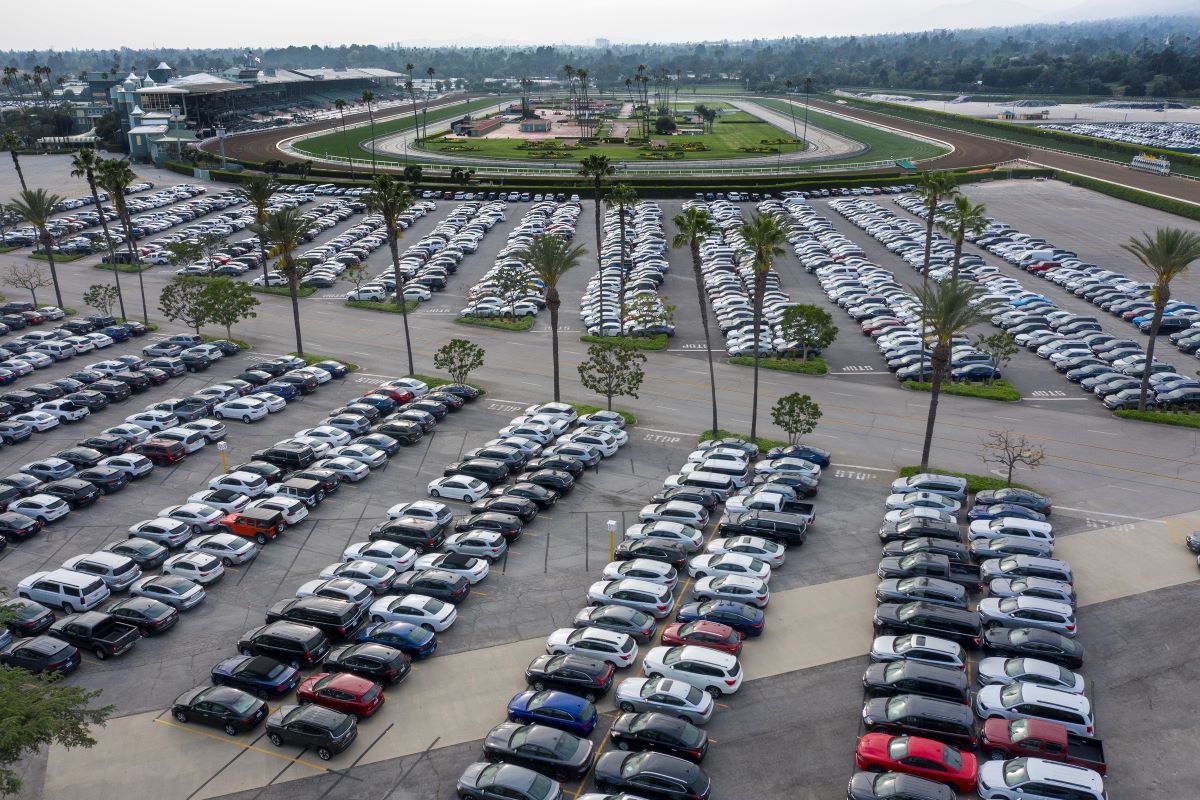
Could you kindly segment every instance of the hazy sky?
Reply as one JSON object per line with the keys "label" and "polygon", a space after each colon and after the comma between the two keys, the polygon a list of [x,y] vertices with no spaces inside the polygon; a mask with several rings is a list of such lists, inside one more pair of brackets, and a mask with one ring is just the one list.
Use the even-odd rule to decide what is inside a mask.
{"label": "hazy sky", "polygon": [[423,0],[354,0],[342,4],[323,0],[213,0],[116,4],[77,0],[54,0],[7,10],[0,26],[0,50],[37,49],[257,46],[398,42],[402,45],[589,44],[601,36],[615,42],[686,41],[873,33],[1107,17],[1188,5],[1192,0],[1148,0],[1132,5],[1116,0],[839,0],[820,2],[793,0],[751,0],[731,3],[712,0],[455,0],[446,3]]}

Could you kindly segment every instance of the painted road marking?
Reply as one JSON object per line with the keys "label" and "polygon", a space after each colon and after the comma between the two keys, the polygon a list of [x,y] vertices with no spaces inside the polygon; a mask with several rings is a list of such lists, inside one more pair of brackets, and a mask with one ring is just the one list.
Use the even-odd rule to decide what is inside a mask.
{"label": "painted road marking", "polygon": [[159,719],[153,719],[155,723],[165,725],[195,735],[204,737],[239,748],[256,752],[289,762],[303,765],[320,772],[330,772],[330,769],[305,760],[284,755],[256,745],[239,742],[229,737],[222,737],[205,731],[199,730],[167,720]]}

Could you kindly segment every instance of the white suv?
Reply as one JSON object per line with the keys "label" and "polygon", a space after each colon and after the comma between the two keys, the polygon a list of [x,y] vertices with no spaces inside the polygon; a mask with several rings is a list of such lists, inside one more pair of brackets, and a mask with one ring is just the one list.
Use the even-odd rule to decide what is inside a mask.
{"label": "white suv", "polygon": [[1094,723],[1089,700],[1083,695],[1023,682],[1018,682],[1005,686],[993,685],[981,687],[976,696],[975,712],[982,720],[1030,718],[1060,724],[1072,733],[1087,737],[1094,736]]}
{"label": "white suv", "polygon": [[703,690],[716,697],[736,692],[742,683],[743,674],[736,656],[699,646],[687,645],[679,647],[656,647],[648,651],[643,662],[643,670],[649,678],[666,677],[685,682]]}
{"label": "white suv", "polygon": [[1064,797],[1073,800],[1106,800],[1102,777],[1096,772],[1086,768],[1035,758],[1022,758],[1005,761],[987,761],[979,768],[977,792],[983,800],[1059,800]]}

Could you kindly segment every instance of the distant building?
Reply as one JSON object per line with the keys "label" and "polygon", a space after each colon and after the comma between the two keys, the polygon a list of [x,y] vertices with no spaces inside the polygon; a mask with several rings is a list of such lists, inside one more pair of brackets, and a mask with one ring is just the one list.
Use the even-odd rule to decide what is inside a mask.
{"label": "distant building", "polygon": [[594,42],[595,47],[603,49],[606,49],[610,47],[610,41],[606,38],[596,38]]}
{"label": "distant building", "polygon": [[473,121],[461,126],[461,132],[468,136],[473,138],[482,136],[501,127],[503,120],[496,118],[490,118],[481,120]]}
{"label": "distant building", "polygon": [[538,119],[529,119],[525,120],[520,123],[519,130],[526,133],[541,132],[550,132],[552,129],[552,121],[548,119],[536,118]]}

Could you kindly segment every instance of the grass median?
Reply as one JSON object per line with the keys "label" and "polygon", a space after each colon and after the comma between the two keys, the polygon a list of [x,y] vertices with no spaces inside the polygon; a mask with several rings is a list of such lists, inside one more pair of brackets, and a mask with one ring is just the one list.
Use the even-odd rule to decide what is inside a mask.
{"label": "grass median", "polygon": [[[251,291],[258,293],[277,295],[286,297],[290,297],[290,291],[288,287],[270,286],[258,286],[251,284]],[[297,296],[303,298],[308,297],[317,292],[316,287],[298,287]]]}
{"label": "grass median", "polygon": [[[580,416],[607,410],[595,405],[576,403],[568,401],[563,401],[575,409]],[[635,425],[637,421],[636,414],[619,409],[612,409],[613,413],[619,414],[625,421],[627,427]]]}
{"label": "grass median", "polygon": [[115,316],[114,319],[119,324],[127,322],[138,322],[142,324],[146,327],[148,332],[156,332],[159,328],[158,324],[151,322],[143,322],[142,320],[138,319]]}
{"label": "grass median", "polygon": [[209,343],[217,341],[229,341],[236,345],[244,351],[249,351],[253,350],[253,346],[244,340],[230,337],[222,337],[205,334],[200,334],[205,343]]}
{"label": "grass median", "polygon": [[[1025,489],[1030,491],[1039,492],[1035,488],[1016,482],[1009,484],[1004,479],[994,476],[959,472],[931,467],[926,472],[937,474],[953,476],[963,478],[967,483],[967,491],[971,494],[987,490],[996,490],[1010,487]],[[899,473],[900,477],[910,477],[921,473],[920,466],[905,466],[900,468]]]}
{"label": "grass median", "polygon": [[535,316],[527,316],[514,321],[488,318],[468,317],[457,316],[454,321],[459,324],[493,328],[502,330],[515,331],[527,331],[532,328],[536,320]]}
{"label": "grass median", "polygon": [[760,452],[765,452],[771,448],[788,446],[786,441],[760,437],[752,439],[749,435],[734,432],[723,429],[719,429],[714,432],[710,429],[702,433],[699,438],[699,442],[721,439],[735,439],[747,442],[754,442],[759,448]]}
{"label": "grass median", "polygon": [[336,361],[343,364],[351,373],[360,369],[359,365],[344,359],[322,354],[317,354],[309,352],[302,354],[295,352],[290,352],[288,355],[299,357],[309,365],[313,365],[319,362],[329,360]]}
{"label": "grass median", "polygon": [[[400,308],[393,302],[354,300],[348,300],[344,302],[348,307],[386,313],[401,313]],[[409,300],[405,302],[405,313],[412,313],[419,304],[419,301],[413,300]]]}
{"label": "grass median", "polygon": [[[415,373],[412,377],[425,383],[432,389],[449,384],[457,383],[451,379],[423,374]],[[463,385],[469,386],[479,392],[481,397],[486,395],[486,389],[478,384],[463,382]]]}
{"label": "grass median", "polygon": [[664,334],[658,334],[651,336],[624,337],[608,336],[603,337],[585,334],[580,336],[580,342],[595,344],[604,344],[616,342],[622,342],[639,349],[658,351],[665,350],[668,343],[668,337]]}
{"label": "grass median", "polygon": [[[91,254],[82,253],[77,254],[56,254],[54,258],[55,264],[73,262]],[[31,253],[27,258],[43,261],[49,261],[45,254]]]}
{"label": "grass median", "polygon": [[1154,411],[1150,410],[1142,411],[1134,409],[1121,409],[1113,412],[1114,416],[1123,419],[1166,425],[1194,428],[1200,428],[1200,414],[1181,411]]}
{"label": "grass median", "polygon": [[[940,390],[942,394],[971,397],[996,401],[1011,402],[1019,401],[1021,397],[1020,392],[1008,382],[1002,379],[997,379],[991,385],[971,383],[943,383]],[[931,391],[932,383],[907,380],[901,384],[906,388],[917,391]]]}
{"label": "grass median", "polygon": [[[824,375],[829,371],[826,362],[820,357],[811,356],[806,360],[769,357],[760,357],[759,362],[760,369],[764,369],[810,375]],[[754,361],[752,356],[732,356],[728,358],[729,363],[742,366],[753,366]]]}

